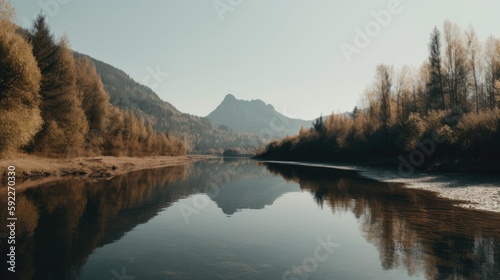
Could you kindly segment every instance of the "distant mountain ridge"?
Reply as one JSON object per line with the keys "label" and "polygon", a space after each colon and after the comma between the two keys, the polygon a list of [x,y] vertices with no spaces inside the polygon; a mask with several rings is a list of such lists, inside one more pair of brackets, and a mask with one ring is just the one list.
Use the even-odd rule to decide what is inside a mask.
{"label": "distant mountain ridge", "polygon": [[256,134],[238,132],[216,124],[206,118],[183,113],[178,110],[171,104],[161,99],[153,90],[148,87],[138,83],[123,71],[103,62],[86,55],[74,52],[75,57],[87,57],[93,61],[100,76],[104,86],[109,95],[111,104],[127,111],[131,111],[139,117],[151,122],[155,130],[168,133],[184,139],[188,142],[190,153],[196,153],[221,154],[226,148],[236,148],[241,151],[253,153],[255,149],[264,144],[261,137]]}
{"label": "distant mountain ridge", "polygon": [[301,127],[310,128],[313,121],[308,121],[290,118],[280,113],[271,105],[267,104],[263,101],[258,99],[249,101],[236,99],[235,95],[228,94],[217,108],[209,114],[206,118],[217,124],[226,126],[233,130],[251,133],[271,133],[271,136],[279,138],[289,135],[297,135]]}

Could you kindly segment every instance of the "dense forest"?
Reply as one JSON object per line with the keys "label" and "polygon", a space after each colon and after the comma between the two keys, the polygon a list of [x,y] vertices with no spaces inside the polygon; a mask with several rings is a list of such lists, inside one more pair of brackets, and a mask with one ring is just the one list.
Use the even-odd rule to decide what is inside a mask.
{"label": "dense forest", "polygon": [[355,107],[350,115],[332,115],[316,120],[311,129],[301,129],[298,135],[271,142],[258,156],[262,158],[299,159],[313,159],[324,160],[355,157],[369,158],[380,157],[396,157],[400,155],[414,156],[414,162],[422,162],[422,156],[435,161],[452,159],[493,160],[500,156],[500,39],[491,36],[484,42],[480,41],[473,27],[463,30],[449,21],[445,21],[441,32],[437,27],[430,34],[429,57],[419,68],[404,66],[396,71],[393,66],[382,64],[377,67],[373,83],[366,90],[363,96],[361,108]]}
{"label": "dense forest", "polygon": [[44,156],[64,157],[83,155],[126,155],[131,156],[154,155],[178,155],[185,154],[186,148],[184,141],[170,135],[155,132],[151,122],[139,118],[130,111],[121,110],[111,105],[106,91],[93,63],[87,58],[74,59],[73,53],[68,44],[68,40],[64,37],[56,41],[51,33],[44,17],[40,15],[34,22],[31,30],[20,29],[14,24],[15,12],[7,2],[0,0],[0,152],[3,156],[23,152]]}

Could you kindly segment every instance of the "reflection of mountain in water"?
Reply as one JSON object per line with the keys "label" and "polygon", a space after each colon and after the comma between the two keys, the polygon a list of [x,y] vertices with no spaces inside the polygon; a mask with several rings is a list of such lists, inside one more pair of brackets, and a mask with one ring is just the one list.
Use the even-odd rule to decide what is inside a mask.
{"label": "reflection of mountain in water", "polygon": [[261,209],[268,205],[272,205],[275,200],[284,194],[289,192],[300,191],[300,188],[296,185],[285,184],[281,179],[268,175],[268,176],[261,178],[237,180],[229,182],[227,185],[221,187],[219,193],[216,195],[210,195],[210,197],[226,215],[231,215],[242,209]]}
{"label": "reflection of mountain in water", "polygon": [[366,239],[378,248],[382,265],[386,269],[406,268],[410,276],[425,273],[426,279],[500,279],[500,218],[498,214],[464,209],[454,206],[452,201],[440,199],[430,192],[407,189],[395,184],[389,184],[358,177],[357,172],[315,167],[265,163],[266,167],[273,173],[300,184],[301,189],[311,192],[320,205],[327,204],[333,211],[343,212],[350,211],[358,218]]}
{"label": "reflection of mountain in water", "polygon": [[[240,210],[245,209],[261,209],[268,205],[272,205],[275,200],[286,193],[300,191],[300,188],[295,184],[286,184],[282,179],[271,174],[260,166],[256,165],[254,160],[230,160],[224,159],[225,165],[219,165],[209,164],[196,166],[204,171],[209,170],[211,174],[215,174],[206,182],[211,186],[206,192],[209,196],[226,215],[231,215]],[[210,170],[215,168],[218,170]]]}

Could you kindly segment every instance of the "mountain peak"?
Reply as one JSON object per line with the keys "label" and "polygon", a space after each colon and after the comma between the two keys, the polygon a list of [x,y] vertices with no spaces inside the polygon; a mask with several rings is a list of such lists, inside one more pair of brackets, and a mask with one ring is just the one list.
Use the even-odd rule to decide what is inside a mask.
{"label": "mountain peak", "polygon": [[232,94],[227,94],[224,99],[224,101],[229,101],[236,100],[235,96]]}
{"label": "mountain peak", "polygon": [[302,126],[306,127],[310,127],[310,122],[299,120],[289,118],[277,112],[271,104],[267,104],[263,101],[259,99],[249,100],[240,100],[231,94],[227,94],[221,104],[207,116],[208,119],[220,125],[224,125],[236,131],[255,133],[259,133],[263,131],[272,131],[275,137],[283,137],[287,135],[292,135],[297,134]]}

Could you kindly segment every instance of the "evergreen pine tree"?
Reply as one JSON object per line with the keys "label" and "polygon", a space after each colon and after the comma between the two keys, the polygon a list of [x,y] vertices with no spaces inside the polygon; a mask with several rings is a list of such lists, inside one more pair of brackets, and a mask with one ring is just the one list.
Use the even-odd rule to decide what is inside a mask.
{"label": "evergreen pine tree", "polygon": [[[67,41],[63,38],[58,44],[56,44],[47,25],[44,17],[40,15],[35,21],[33,29],[30,34],[30,39],[33,46],[33,52],[40,68],[42,76],[40,95],[42,96],[41,108],[44,125],[36,137],[36,140],[33,147],[35,151],[50,155],[68,155],[77,153],[83,148],[84,136],[88,130],[88,125],[77,94],[75,65],[72,52],[67,45]],[[54,142],[55,135],[49,135],[56,132],[58,138],[61,134],[52,128],[56,127],[62,130],[63,139]]]}

